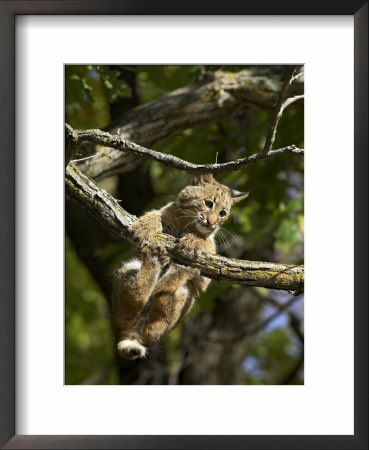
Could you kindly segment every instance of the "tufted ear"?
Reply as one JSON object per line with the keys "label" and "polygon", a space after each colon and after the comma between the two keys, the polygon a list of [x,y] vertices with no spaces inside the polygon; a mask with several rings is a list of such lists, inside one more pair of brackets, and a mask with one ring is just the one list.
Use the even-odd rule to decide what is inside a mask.
{"label": "tufted ear", "polygon": [[250,192],[242,192],[232,189],[230,189],[230,193],[233,201],[235,203],[244,199],[248,197],[249,193]]}
{"label": "tufted ear", "polygon": [[192,185],[196,186],[199,185],[209,184],[213,184],[215,181],[212,174],[211,173],[209,174],[205,174],[195,175],[192,181]]}

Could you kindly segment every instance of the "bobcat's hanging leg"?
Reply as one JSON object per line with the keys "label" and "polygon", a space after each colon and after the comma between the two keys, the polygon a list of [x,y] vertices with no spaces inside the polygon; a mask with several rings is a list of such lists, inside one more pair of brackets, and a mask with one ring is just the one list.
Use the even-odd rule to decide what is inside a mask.
{"label": "bobcat's hanging leg", "polygon": [[181,317],[191,310],[196,296],[200,290],[205,290],[210,280],[200,276],[200,270],[171,263],[166,274],[161,277],[152,293],[152,297],[149,310],[143,322],[136,325],[135,329],[137,338],[146,348],[157,341],[175,327]]}
{"label": "bobcat's hanging leg", "polygon": [[157,282],[161,269],[168,259],[163,254],[160,248],[155,248],[154,250],[146,249],[142,252],[140,259],[134,259],[127,262],[120,267],[114,274],[112,290],[112,306],[113,324],[118,344],[117,347],[119,354],[125,358],[132,359],[145,356],[146,352],[146,348],[138,342],[133,331],[135,325],[140,316],[141,312],[147,303]]}

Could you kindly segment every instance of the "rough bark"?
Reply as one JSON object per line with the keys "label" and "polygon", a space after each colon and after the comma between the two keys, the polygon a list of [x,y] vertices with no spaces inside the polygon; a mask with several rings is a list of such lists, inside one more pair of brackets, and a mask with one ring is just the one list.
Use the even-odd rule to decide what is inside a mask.
{"label": "rough bark", "polygon": [[[168,253],[175,261],[201,269],[202,274],[210,278],[220,281],[227,281],[240,284],[292,291],[297,294],[303,292],[304,280],[304,267],[300,266],[233,259],[209,254],[201,253],[191,260],[187,258],[177,250],[176,239],[170,235],[162,234],[156,234],[156,240],[166,247]],[[130,228],[136,218],[123,209],[114,198],[76,168],[72,163],[66,169],[66,194],[90,212],[117,237],[128,241],[137,246],[132,238]]]}
{"label": "rough bark", "polygon": [[[249,107],[267,109],[271,110],[276,102],[283,83],[286,66],[277,66],[273,69],[261,68],[248,69],[233,73],[221,70],[214,72],[206,79],[173,91],[143,105],[138,106],[128,111],[108,127],[107,131],[133,141],[143,146],[151,146],[156,142],[170,135],[176,134],[188,128],[192,128],[205,123],[217,121],[234,115]],[[103,154],[80,164],[81,171],[94,178],[101,178],[126,170],[127,156],[105,148]],[[299,81],[293,84],[290,89],[291,95],[299,95],[303,93],[304,83]],[[130,157],[127,161],[132,165],[134,158]]]}
{"label": "rough bark", "polygon": [[76,131],[72,129],[72,127],[66,124],[65,127],[65,168],[74,157],[77,148],[79,144]]}

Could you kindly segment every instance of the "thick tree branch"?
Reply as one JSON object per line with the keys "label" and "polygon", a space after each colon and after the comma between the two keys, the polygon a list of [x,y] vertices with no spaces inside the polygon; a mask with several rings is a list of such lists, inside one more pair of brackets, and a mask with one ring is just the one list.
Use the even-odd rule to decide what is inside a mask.
{"label": "thick tree branch", "polygon": [[[195,258],[191,260],[183,256],[177,249],[175,237],[164,234],[158,234],[155,239],[165,246],[169,255],[178,262],[200,269],[202,274],[212,279],[247,285],[286,290],[291,290],[297,293],[303,292],[304,282],[304,266],[299,266],[232,259],[214,255],[201,253]],[[102,189],[89,178],[80,172],[71,162],[66,170],[66,191],[67,195],[90,212],[117,237],[128,241],[135,245],[129,228],[137,218],[123,209],[113,197]]]}
{"label": "thick tree branch", "polygon": [[[106,129],[110,133],[135,142],[143,146],[150,147],[156,142],[166,137],[197,126],[229,117],[249,107],[272,109],[276,102],[283,83],[281,77],[284,66],[273,68],[256,68],[244,70],[235,73],[219,70],[213,73],[210,78],[181,88],[161,96],[152,101],[131,109]],[[110,156],[101,155],[89,160],[82,162],[79,166],[84,173],[96,179],[125,171],[127,162],[132,165],[134,159],[131,155],[121,154],[105,149],[105,153]],[[302,95],[304,83],[297,82],[291,88],[291,95]]]}
{"label": "thick tree branch", "polygon": [[79,144],[76,131],[72,129],[72,127],[67,124],[65,126],[65,168],[74,157],[77,148]]}
{"label": "thick tree branch", "polygon": [[[271,151],[264,155],[256,153],[248,157],[220,164],[194,164],[181,159],[172,155],[163,153],[145,148],[117,135],[112,135],[106,132],[97,129],[80,131],[74,130],[74,136],[76,136],[79,143],[86,141],[101,145],[108,146],[122,152],[129,152],[138,157],[142,157],[157,161],[167,166],[193,173],[218,173],[240,169],[246,167],[255,163],[286,154],[294,154],[303,155],[305,150],[297,148],[293,145],[279,149]],[[68,124],[66,127],[71,128]]]}

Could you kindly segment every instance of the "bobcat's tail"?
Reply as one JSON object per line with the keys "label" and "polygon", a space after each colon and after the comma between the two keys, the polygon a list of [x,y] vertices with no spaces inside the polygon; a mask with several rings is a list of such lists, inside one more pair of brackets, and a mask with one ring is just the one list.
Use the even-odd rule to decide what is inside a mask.
{"label": "bobcat's tail", "polygon": [[117,345],[117,349],[120,356],[127,359],[131,360],[139,358],[144,358],[147,354],[147,348],[140,344],[137,340],[133,339],[125,339],[120,341]]}

